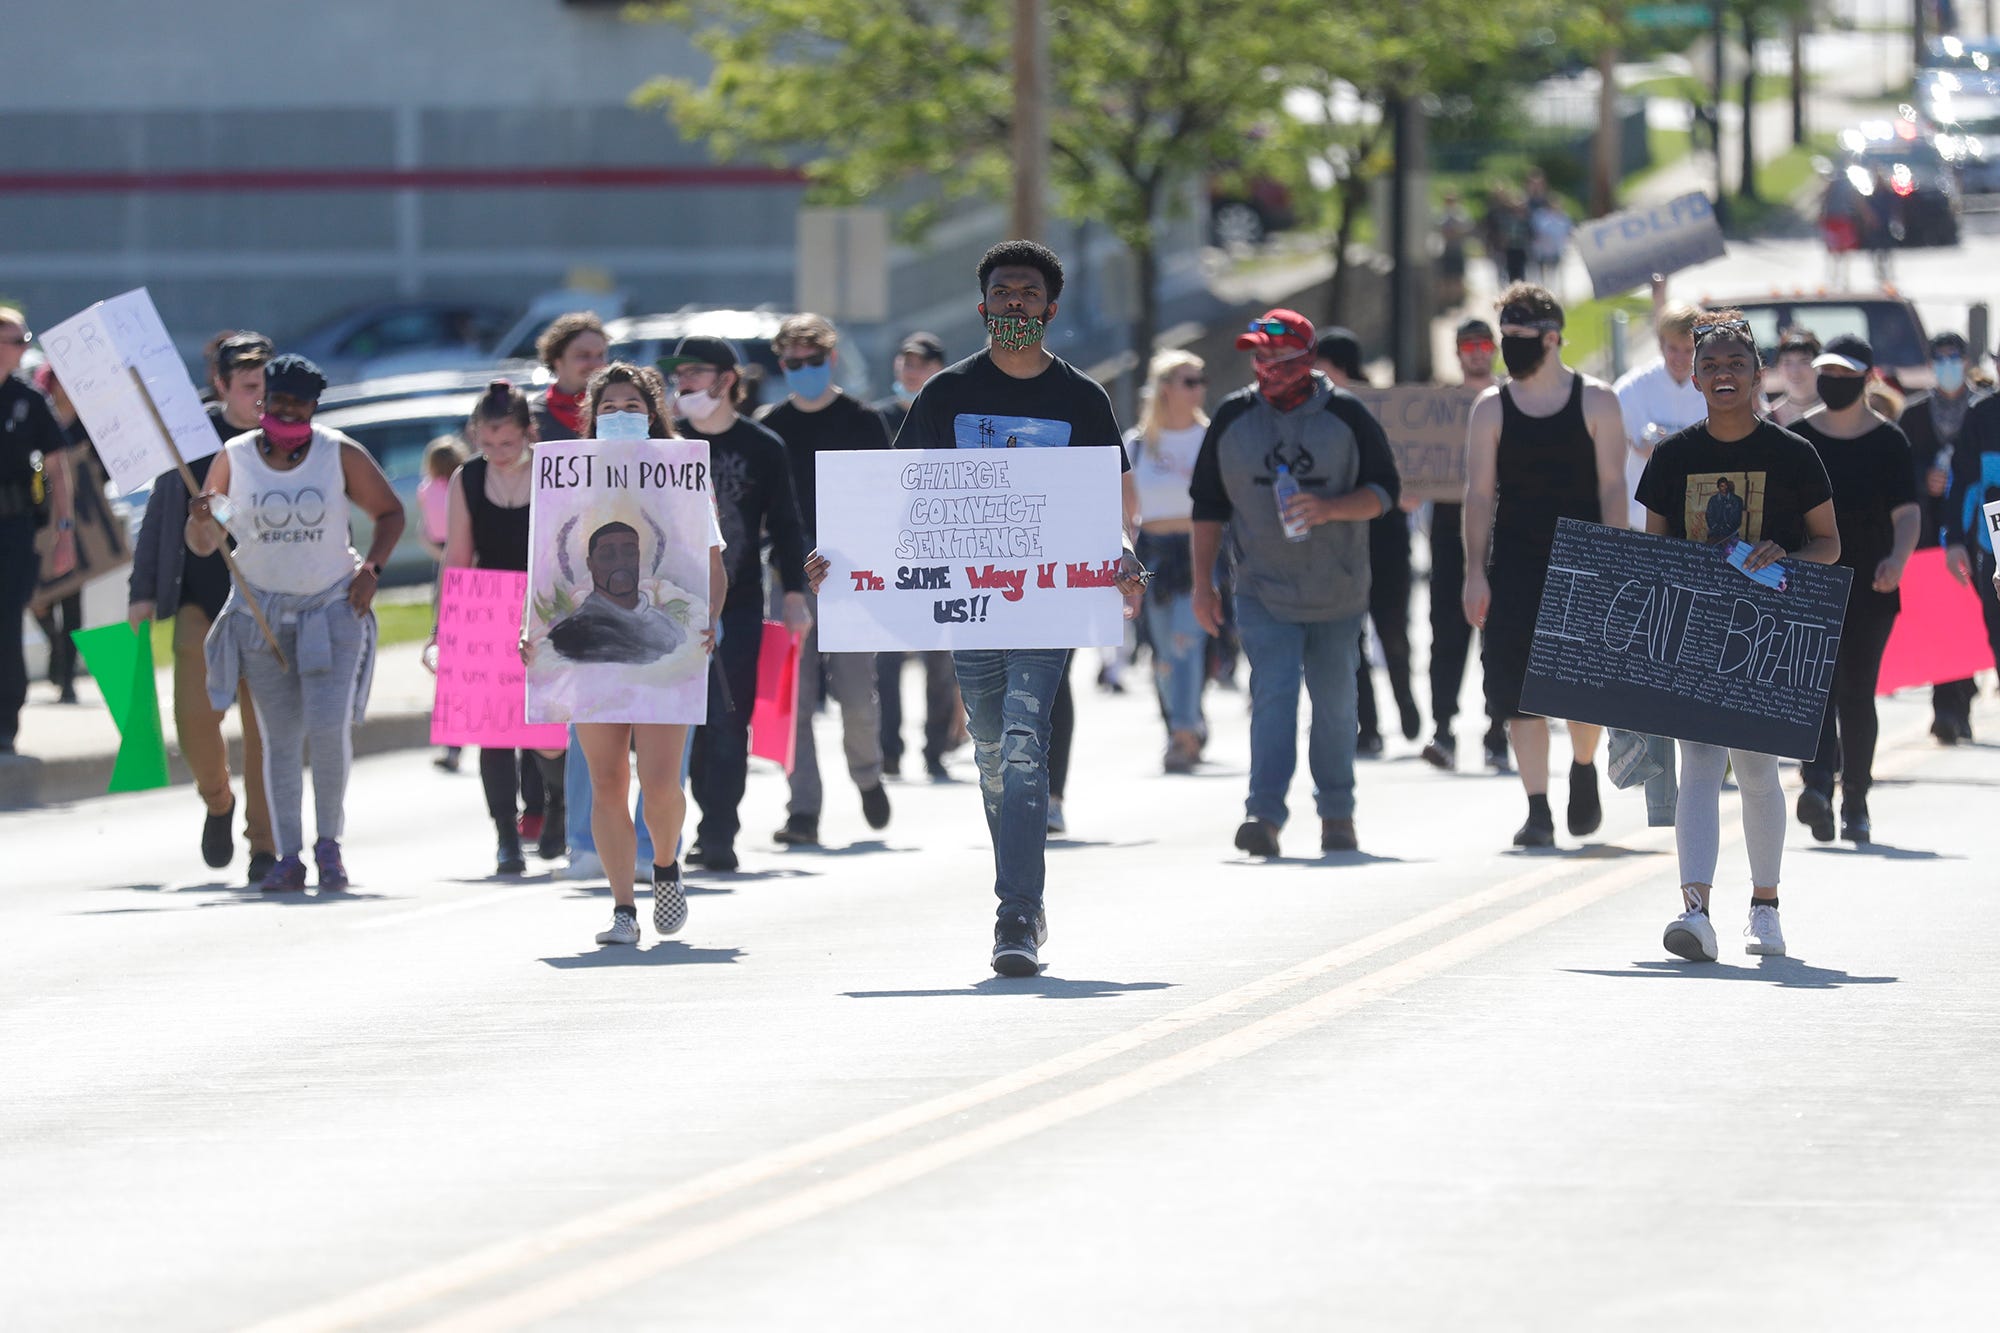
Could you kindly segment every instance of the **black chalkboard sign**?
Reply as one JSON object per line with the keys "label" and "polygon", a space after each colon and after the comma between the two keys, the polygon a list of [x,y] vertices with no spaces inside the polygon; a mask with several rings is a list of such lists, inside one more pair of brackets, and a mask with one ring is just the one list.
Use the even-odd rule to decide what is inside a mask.
{"label": "black chalkboard sign", "polygon": [[1815,755],[1835,666],[1851,575],[1845,568],[1786,560],[1787,588],[1780,592],[1757,583],[1726,562],[1722,547],[1563,519],[1559,524],[1537,618],[1520,708],[1525,712],[1804,760]]}

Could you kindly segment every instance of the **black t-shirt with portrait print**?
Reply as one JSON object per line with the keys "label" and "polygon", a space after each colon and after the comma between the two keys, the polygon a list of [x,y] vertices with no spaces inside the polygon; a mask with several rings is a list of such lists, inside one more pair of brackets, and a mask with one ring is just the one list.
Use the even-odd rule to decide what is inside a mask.
{"label": "black t-shirt with portrait print", "polygon": [[982,351],[935,374],[921,389],[894,443],[901,449],[1073,447],[1109,447],[1116,450],[1122,472],[1130,469],[1109,397],[1101,385],[1057,356],[1042,373],[1026,380],[1008,374],[993,363],[990,351]]}
{"label": "black t-shirt with portrait print", "polygon": [[1900,506],[1918,504],[1914,464],[1909,440],[1899,426],[1885,421],[1861,436],[1847,440],[1824,434],[1810,417],[1795,423],[1792,429],[1815,448],[1829,477],[1842,549],[1837,563],[1854,571],[1850,604],[1869,600],[1880,610],[1900,611],[1900,591],[1881,594],[1872,588],[1876,568],[1890,555],[1894,542],[1893,511]]}
{"label": "black t-shirt with portrait print", "polygon": [[1666,438],[1655,448],[1633,497],[1667,522],[1669,535],[1712,544],[1740,538],[1754,545],[1768,538],[1794,553],[1808,542],[1805,516],[1833,497],[1827,473],[1813,447],[1798,435],[1761,419],[1751,433],[1738,441],[1723,442],[1708,433],[1706,420]]}

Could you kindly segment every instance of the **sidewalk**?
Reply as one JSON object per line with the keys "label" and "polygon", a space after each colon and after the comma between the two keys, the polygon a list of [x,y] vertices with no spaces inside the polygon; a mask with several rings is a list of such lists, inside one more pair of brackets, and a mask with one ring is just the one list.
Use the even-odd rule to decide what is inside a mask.
{"label": "sidewalk", "polygon": [[[53,805],[105,794],[113,769],[119,736],[93,679],[80,674],[76,682],[78,705],[56,704],[56,690],[44,680],[32,682],[17,741],[18,756],[0,757],[0,808]],[[380,650],[366,718],[353,735],[356,756],[427,745],[434,680],[421,661],[422,644],[409,641]],[[173,683],[171,666],[157,672],[156,685],[168,747],[172,784],[189,785],[193,780],[180,756],[173,717]],[[224,731],[230,742],[232,776],[242,772],[240,719],[233,708],[225,719]]]}

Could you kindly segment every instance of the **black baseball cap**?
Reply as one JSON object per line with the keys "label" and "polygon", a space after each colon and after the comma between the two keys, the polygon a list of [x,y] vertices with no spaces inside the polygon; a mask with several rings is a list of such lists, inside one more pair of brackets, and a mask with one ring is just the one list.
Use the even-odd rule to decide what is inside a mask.
{"label": "black baseball cap", "polygon": [[1489,342],[1495,341],[1495,332],[1486,321],[1476,318],[1468,318],[1456,329],[1455,340],[1460,343],[1475,339],[1483,339]]}
{"label": "black baseball cap", "polygon": [[898,346],[898,354],[907,354],[919,357],[927,361],[942,362],[947,358],[943,342],[933,333],[918,331],[907,335]]}
{"label": "black baseball cap", "polygon": [[737,370],[741,360],[733,344],[726,339],[705,335],[688,335],[678,342],[672,355],[660,358],[656,364],[663,373],[691,365],[709,366],[719,370]]}
{"label": "black baseball cap", "polygon": [[1345,327],[1335,326],[1318,334],[1315,349],[1316,358],[1326,360],[1349,378],[1357,381],[1365,378],[1362,363],[1361,346],[1357,336]]}
{"label": "black baseball cap", "polygon": [[1842,333],[1827,340],[1821,352],[1813,361],[1814,368],[1836,365],[1864,375],[1872,369],[1874,364],[1872,348],[1868,341],[1856,335]]}
{"label": "black baseball cap", "polygon": [[1928,347],[1932,356],[1957,354],[1962,357],[1969,351],[1969,344],[1965,336],[1955,331],[1944,331],[1930,337]]}

